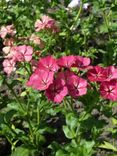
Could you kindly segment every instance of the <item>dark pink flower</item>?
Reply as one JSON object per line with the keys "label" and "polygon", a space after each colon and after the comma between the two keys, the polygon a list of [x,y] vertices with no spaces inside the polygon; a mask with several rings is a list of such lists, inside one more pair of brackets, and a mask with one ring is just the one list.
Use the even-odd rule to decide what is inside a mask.
{"label": "dark pink flower", "polygon": [[53,81],[54,73],[52,72],[50,72],[46,70],[47,71],[36,69],[35,71],[31,76],[28,82],[27,81],[27,86],[29,86],[33,88],[41,91],[42,90],[46,90]]}
{"label": "dark pink flower", "polygon": [[104,81],[109,81],[113,79],[117,79],[117,68],[116,68],[113,66],[108,66],[110,67],[105,68],[106,76],[106,80]]}
{"label": "dark pink flower", "polygon": [[100,93],[101,95],[104,99],[108,99],[113,101],[117,101],[117,81],[113,80],[109,81],[111,82],[102,82],[100,86]]}
{"label": "dark pink flower", "polygon": [[38,66],[37,67],[41,70],[48,70],[54,72],[58,71],[59,67],[57,64],[56,59],[55,59],[51,56],[46,56],[48,57],[41,58],[38,63]]}
{"label": "dark pink flower", "polygon": [[69,56],[64,56],[58,59],[57,62],[60,67],[71,68],[71,67],[75,62],[75,57],[71,55]]}
{"label": "dark pink flower", "polygon": [[76,56],[75,59],[75,64],[72,66],[78,67],[80,69],[88,69],[89,66],[91,61],[90,58],[80,56]]}
{"label": "dark pink flower", "polygon": [[15,65],[16,63],[14,59],[5,59],[3,62],[3,68],[4,72],[8,74],[9,75],[14,71],[16,70]]}
{"label": "dark pink flower", "polygon": [[89,70],[87,75],[89,80],[93,82],[100,81],[98,82],[102,81],[105,81],[106,77],[106,73],[105,68],[98,66],[94,66],[93,68]]}
{"label": "dark pink flower", "polygon": [[67,81],[67,85],[68,89],[70,95],[75,98],[86,94],[87,90],[87,81],[86,80],[75,75],[71,75],[71,77],[70,75]]}
{"label": "dark pink flower", "polygon": [[58,79],[58,78],[53,81],[53,82],[48,88],[45,93],[48,99],[56,103],[61,103],[66,95],[68,94],[68,90],[63,80],[62,79]]}

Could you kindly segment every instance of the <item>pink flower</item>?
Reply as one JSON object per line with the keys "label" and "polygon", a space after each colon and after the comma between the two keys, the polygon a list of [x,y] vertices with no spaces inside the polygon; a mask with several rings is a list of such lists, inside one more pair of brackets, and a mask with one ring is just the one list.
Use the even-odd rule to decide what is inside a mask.
{"label": "pink flower", "polygon": [[117,101],[117,81],[113,80],[109,81],[111,82],[102,82],[100,86],[100,93],[101,95],[104,99],[108,99],[113,101]]}
{"label": "pink flower", "polygon": [[10,59],[14,57],[17,51],[17,50],[16,46],[7,46],[2,49],[2,50],[5,55],[5,58],[10,58]]}
{"label": "pink flower", "polygon": [[39,47],[43,49],[44,47],[44,43],[39,37],[34,34],[32,34],[30,38],[30,42],[31,41],[35,44],[39,45]]}
{"label": "pink flower", "polygon": [[41,90],[46,90],[53,81],[54,73],[52,72],[42,70],[36,69],[35,71],[31,76],[28,82],[27,81],[27,86],[29,86],[37,90],[43,91]]}
{"label": "pink flower", "polygon": [[106,68],[105,67],[106,77],[105,81],[109,81],[113,79],[117,79],[117,68],[114,67],[114,66],[110,66]]}
{"label": "pink flower", "polygon": [[14,42],[14,39],[12,38],[8,38],[4,39],[3,45],[4,44],[6,46],[13,46]]}
{"label": "pink flower", "polygon": [[60,67],[71,68],[71,67],[75,62],[75,57],[71,55],[69,56],[64,56],[58,59],[57,62],[57,63]]}
{"label": "pink flower", "polygon": [[58,28],[54,19],[53,19],[48,16],[45,15],[41,17],[41,20],[38,19],[35,23],[35,27],[36,31],[39,31],[44,29],[51,30],[53,32],[58,32]]}
{"label": "pink flower", "polygon": [[41,70],[48,70],[54,72],[58,71],[59,67],[57,64],[56,59],[55,59],[51,56],[46,56],[48,57],[41,58],[38,63],[38,68]]}
{"label": "pink flower", "polygon": [[87,75],[89,80],[93,82],[100,81],[98,82],[102,81],[105,81],[106,79],[106,73],[105,69],[99,66],[94,66],[93,68],[89,70]]}
{"label": "pink flower", "polygon": [[71,77],[70,75],[67,81],[67,85],[69,94],[73,97],[75,98],[86,94],[87,90],[87,81],[86,80],[75,75],[71,75]]}
{"label": "pink flower", "polygon": [[20,62],[20,61],[24,61],[24,60],[28,62],[31,61],[33,52],[33,48],[31,46],[21,45],[22,46],[17,46],[17,53],[15,55],[16,60]]}
{"label": "pink flower", "polygon": [[50,100],[56,103],[61,103],[66,95],[68,94],[68,90],[66,86],[65,85],[64,81],[61,79],[56,78],[53,82],[48,88],[45,93],[49,100]]}
{"label": "pink flower", "polygon": [[14,36],[16,34],[16,30],[14,30],[14,26],[12,25],[7,25],[6,27],[4,26],[1,27],[0,33],[0,37],[4,39],[5,38],[7,34],[11,36]]}
{"label": "pink flower", "polygon": [[9,75],[14,71],[16,70],[15,66],[16,62],[15,63],[14,59],[5,59],[3,62],[3,66],[4,70],[3,68],[4,72],[5,72]]}
{"label": "pink flower", "polygon": [[76,56],[75,59],[75,64],[72,66],[78,67],[80,69],[88,69],[89,66],[91,61],[90,62],[90,58],[80,56]]}

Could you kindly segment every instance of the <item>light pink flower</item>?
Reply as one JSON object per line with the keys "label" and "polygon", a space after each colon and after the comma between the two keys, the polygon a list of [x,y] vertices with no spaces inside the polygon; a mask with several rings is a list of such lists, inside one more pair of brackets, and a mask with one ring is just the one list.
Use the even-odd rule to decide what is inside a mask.
{"label": "light pink flower", "polygon": [[38,19],[35,23],[35,27],[36,31],[45,30],[43,29],[51,30],[53,32],[58,32],[59,30],[57,26],[56,21],[48,16],[45,15],[41,17],[41,20]]}
{"label": "light pink flower", "polygon": [[3,62],[3,68],[4,72],[8,74],[9,75],[14,71],[16,70],[15,66],[16,62],[15,63],[14,59],[5,59]]}
{"label": "light pink flower", "polygon": [[16,30],[15,30],[13,25],[8,25],[6,26],[2,26],[0,32],[0,37],[4,39],[5,38],[7,34],[11,36],[14,36],[16,34]]}
{"label": "light pink flower", "polygon": [[58,71],[59,67],[57,64],[56,59],[51,56],[46,56],[48,57],[41,58],[38,63],[38,68],[42,70],[48,70],[54,72]]}
{"label": "light pink flower", "polygon": [[68,94],[68,90],[63,80],[61,79],[56,78],[53,82],[48,88],[45,93],[45,94],[48,98],[50,100],[56,103],[61,103],[66,95]]}
{"label": "light pink flower", "polygon": [[34,34],[32,34],[30,38],[30,42],[31,41],[35,44],[39,45],[39,47],[43,49],[45,45],[44,44],[44,43],[39,37]]}
{"label": "light pink flower", "polygon": [[71,68],[71,67],[75,62],[75,57],[71,55],[69,56],[64,56],[58,59],[57,62],[57,63],[60,67]]}
{"label": "light pink flower", "polygon": [[14,42],[14,39],[12,38],[8,38],[4,39],[3,45],[4,44],[6,46],[13,46]]}
{"label": "light pink flower", "polygon": [[7,46],[2,49],[2,50],[5,55],[5,58],[10,58],[10,59],[14,57],[15,56],[17,51],[17,47],[15,46]]}
{"label": "light pink flower", "polygon": [[40,90],[46,90],[53,81],[54,73],[52,72],[42,70],[36,69],[35,71],[31,76],[28,82],[27,81],[27,86],[29,86],[33,88],[34,89],[42,91]]}
{"label": "light pink flower", "polygon": [[100,93],[101,95],[104,99],[108,99],[113,101],[117,101],[117,81],[113,80],[109,81],[111,82],[102,82],[100,86]]}
{"label": "light pink flower", "polygon": [[73,75],[69,76],[69,79],[67,81],[67,86],[69,94],[73,97],[76,98],[80,96],[85,95],[87,92],[87,81],[86,80],[75,75]]}
{"label": "light pink flower", "polygon": [[27,62],[31,61],[33,52],[33,48],[31,46],[21,45],[22,46],[17,46],[17,52],[15,56],[16,60],[19,61],[27,61]]}

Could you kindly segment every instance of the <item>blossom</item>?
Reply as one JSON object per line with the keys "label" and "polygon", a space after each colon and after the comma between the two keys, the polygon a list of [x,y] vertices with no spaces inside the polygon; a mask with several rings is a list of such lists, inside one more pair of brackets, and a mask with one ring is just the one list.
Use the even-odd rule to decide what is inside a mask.
{"label": "blossom", "polygon": [[53,81],[54,73],[52,72],[42,70],[36,69],[35,71],[31,76],[28,82],[27,81],[27,86],[29,86],[33,88],[34,89],[42,91],[42,90],[46,90]]}
{"label": "blossom", "polygon": [[14,59],[5,59],[3,62],[3,68],[4,72],[8,74],[9,75],[14,71],[16,70],[15,66],[16,62],[15,63]]}
{"label": "blossom", "polygon": [[39,37],[34,34],[32,34],[30,38],[30,42],[31,41],[35,44],[39,45],[40,48],[44,48],[44,43]]}
{"label": "blossom", "polygon": [[28,62],[31,61],[33,52],[33,48],[31,46],[21,45],[22,46],[17,46],[17,51],[15,55],[16,60],[20,62],[20,61],[24,61],[24,60]]}
{"label": "blossom", "polygon": [[75,59],[75,64],[72,66],[78,67],[80,69],[88,69],[91,61],[90,62],[90,58],[80,56],[76,56]]}
{"label": "blossom", "polygon": [[105,81],[109,81],[115,79],[117,79],[117,68],[114,67],[114,66],[110,66],[106,68],[105,69],[106,75],[105,79],[106,77]]}
{"label": "blossom", "polygon": [[113,101],[117,101],[117,81],[116,80],[112,80],[108,82],[102,82],[100,86],[100,92],[101,96],[105,99],[108,99]]}
{"label": "blossom", "polygon": [[49,30],[52,30],[52,32],[58,32],[59,30],[57,26],[56,21],[48,16],[44,15],[41,17],[41,21],[40,19],[37,19],[36,23],[35,21],[35,27],[36,31],[45,30],[43,29],[47,30],[45,29]]}
{"label": "blossom", "polygon": [[87,90],[87,81],[86,80],[75,75],[71,75],[71,77],[70,75],[67,81],[67,85],[68,91],[71,96],[75,98],[86,94]]}
{"label": "blossom", "polygon": [[98,82],[102,81],[105,81],[106,77],[106,72],[104,68],[99,66],[94,66],[93,68],[89,70],[87,75],[89,80],[93,82],[100,81]]}
{"label": "blossom", "polygon": [[8,38],[4,39],[3,45],[4,44],[6,46],[13,46],[14,42],[14,39],[12,38]]}
{"label": "blossom", "polygon": [[71,55],[69,56],[64,56],[60,58],[57,60],[57,64],[61,67],[63,67],[70,68],[75,62],[75,57]]}
{"label": "blossom", "polygon": [[48,88],[45,92],[45,94],[49,100],[50,100],[56,103],[61,103],[66,95],[68,94],[68,90],[67,87],[62,79],[56,78],[53,82]]}
{"label": "blossom", "polygon": [[5,48],[4,46],[2,50],[5,55],[5,58],[12,58],[16,59],[14,57],[17,51],[17,50],[16,46],[5,46]]}
{"label": "blossom", "polygon": [[68,8],[75,8],[80,6],[81,4],[80,0],[70,0],[72,1],[68,4]]}
{"label": "blossom", "polygon": [[54,72],[56,72],[59,68],[59,66],[57,64],[56,59],[55,59],[51,56],[47,56],[45,57],[40,59],[37,66],[40,70],[48,70]]}
{"label": "blossom", "polygon": [[7,34],[11,36],[14,36],[16,34],[16,30],[14,30],[14,26],[12,25],[8,25],[6,26],[2,26],[0,30],[0,37],[4,39],[5,38]]}

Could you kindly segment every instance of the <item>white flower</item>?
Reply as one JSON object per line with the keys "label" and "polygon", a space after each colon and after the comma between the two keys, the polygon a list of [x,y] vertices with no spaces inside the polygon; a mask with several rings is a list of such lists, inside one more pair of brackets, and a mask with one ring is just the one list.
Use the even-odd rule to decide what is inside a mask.
{"label": "white flower", "polygon": [[81,4],[80,0],[73,0],[68,4],[68,8],[75,8],[80,6]]}

